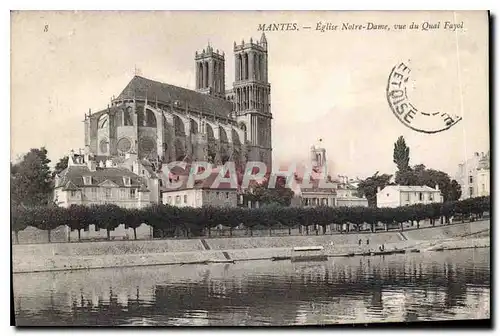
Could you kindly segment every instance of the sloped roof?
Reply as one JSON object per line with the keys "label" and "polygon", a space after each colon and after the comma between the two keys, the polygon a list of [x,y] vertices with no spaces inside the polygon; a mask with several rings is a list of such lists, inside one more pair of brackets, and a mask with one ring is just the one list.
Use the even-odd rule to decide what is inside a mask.
{"label": "sloped roof", "polygon": [[[72,188],[89,187],[99,187],[100,184],[108,180],[120,187],[129,187],[124,184],[123,177],[130,177],[131,183],[130,187],[141,187],[143,184],[141,178],[137,175],[125,168],[114,167],[110,168],[101,168],[97,167],[95,171],[90,171],[87,166],[69,166],[59,174],[59,179],[58,187],[65,186],[65,190],[74,190],[72,189],[68,189],[68,185]],[[91,176],[92,179],[91,184],[85,185],[83,176]]]}
{"label": "sloped roof", "polygon": [[351,184],[347,183],[348,184],[344,183],[338,183],[338,189],[345,190],[357,190],[357,187]]}
{"label": "sloped roof", "polygon": [[63,190],[66,191],[75,191],[80,190],[70,181],[68,181],[64,187]]}
{"label": "sloped roof", "polygon": [[125,162],[125,159],[121,157],[117,156],[116,156],[97,155],[93,156],[93,158],[94,162],[95,161],[97,165],[102,161],[103,163],[107,163],[105,162],[110,159],[113,164],[118,165]]}
{"label": "sloped roof", "polygon": [[302,186],[306,184],[303,180],[300,182],[301,192],[327,192],[336,195],[336,188],[329,188],[322,185],[321,184],[321,183],[326,184],[336,184],[333,182],[329,182],[324,180],[318,179],[310,179],[310,183],[311,187],[308,187]]}
{"label": "sloped roof", "polygon": [[426,186],[411,186],[393,185],[389,185],[384,188],[384,189],[380,190],[382,191],[388,188],[394,189],[400,191],[419,192],[427,191],[440,192],[440,191],[425,185]]}
{"label": "sloped roof", "polygon": [[145,159],[141,159],[140,162],[140,163],[145,170],[147,170],[150,176],[150,177],[155,178],[157,177],[153,163]]}
{"label": "sloped roof", "polygon": [[192,90],[152,80],[136,75],[121,92],[117,99],[129,99],[135,97],[143,100],[147,96],[148,101],[153,102],[157,101],[166,104],[177,101],[181,106],[185,108],[186,104],[190,107],[208,114],[215,114],[224,117],[228,117],[232,110],[232,103],[228,101]]}
{"label": "sloped roof", "polygon": [[[295,173],[294,177],[294,181],[302,193],[303,192],[326,192],[336,194],[336,190],[338,187],[338,181],[334,180],[328,181],[329,175],[327,179],[323,178],[323,174],[319,173],[313,171],[309,179],[309,183],[310,187],[306,187],[307,182],[303,180],[304,178],[303,174]],[[324,184],[333,184],[336,186],[332,188],[325,187]]]}

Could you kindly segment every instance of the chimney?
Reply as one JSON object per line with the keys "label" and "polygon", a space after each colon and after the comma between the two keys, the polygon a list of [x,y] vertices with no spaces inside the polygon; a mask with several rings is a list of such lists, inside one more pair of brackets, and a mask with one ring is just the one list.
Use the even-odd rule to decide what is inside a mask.
{"label": "chimney", "polygon": [[86,162],[87,164],[88,169],[93,172],[96,171],[96,162],[93,160],[88,159]]}
{"label": "chimney", "polygon": [[435,189],[439,191],[439,186],[440,185],[436,184]]}

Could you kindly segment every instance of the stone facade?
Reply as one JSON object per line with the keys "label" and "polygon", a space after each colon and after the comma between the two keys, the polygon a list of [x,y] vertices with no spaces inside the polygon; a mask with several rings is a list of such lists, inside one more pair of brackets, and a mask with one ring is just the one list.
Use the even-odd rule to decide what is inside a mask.
{"label": "stone facade", "polygon": [[167,191],[162,193],[162,199],[164,204],[180,207],[194,207],[196,208],[204,206],[225,207],[237,207],[237,191],[229,189],[225,190],[224,189],[216,190],[196,189],[192,189],[178,190]]}
{"label": "stone facade", "polygon": [[95,205],[111,203],[124,208],[141,208],[149,205],[156,200],[151,199],[150,191],[140,176],[134,173],[129,169],[117,166],[117,163],[110,160],[97,162],[89,155],[82,155],[70,153],[68,161],[68,167],[55,177],[54,199],[55,203],[62,207],[68,207],[73,204],[80,205]]}
{"label": "stone facade", "polygon": [[456,177],[457,182],[461,185],[461,200],[473,197],[486,196],[490,195],[490,153],[480,153],[476,152],[473,156],[458,166],[458,171]]}
{"label": "stone facade", "polygon": [[272,167],[270,88],[268,81],[268,58],[266,38],[263,34],[260,41],[234,45],[236,77],[231,90],[225,89],[225,55],[209,46],[201,52],[195,54],[196,91],[158,82],[138,76],[133,78],[118,97],[114,98],[109,108],[85,116],[85,145],[94,155],[111,157],[134,153],[140,160],[147,159],[151,162],[162,163],[185,160],[198,161],[207,161],[217,164],[233,161],[243,165],[248,161],[261,161]]}

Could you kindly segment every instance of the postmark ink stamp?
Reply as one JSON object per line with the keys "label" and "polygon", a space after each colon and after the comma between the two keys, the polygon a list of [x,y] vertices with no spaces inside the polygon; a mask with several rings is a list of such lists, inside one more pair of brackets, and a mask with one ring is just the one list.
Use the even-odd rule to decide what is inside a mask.
{"label": "postmark ink stamp", "polygon": [[411,102],[408,96],[407,88],[410,77],[411,70],[409,66],[404,63],[401,63],[393,67],[389,76],[386,91],[386,95],[389,106],[396,117],[402,123],[407,127],[415,131],[429,134],[441,132],[449,129],[460,121],[461,117],[438,111],[421,111]]}

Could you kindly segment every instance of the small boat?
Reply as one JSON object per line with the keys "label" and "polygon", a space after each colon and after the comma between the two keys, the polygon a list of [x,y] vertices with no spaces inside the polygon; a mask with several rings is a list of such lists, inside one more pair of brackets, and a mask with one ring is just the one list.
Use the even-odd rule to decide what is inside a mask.
{"label": "small boat", "polygon": [[292,258],[288,256],[275,256],[277,257],[272,257],[272,259],[270,260],[275,261],[289,260]]}
{"label": "small boat", "polygon": [[395,254],[402,254],[406,253],[406,250],[402,249],[400,250],[399,249],[391,251]]}
{"label": "small boat", "polygon": [[179,264],[181,265],[185,265],[200,264],[207,264],[210,262],[207,260],[203,260],[205,261],[201,261],[185,262]]}
{"label": "small boat", "polygon": [[216,260],[209,260],[208,263],[229,263],[233,264],[235,263],[234,260],[230,260],[218,259],[220,260],[214,259]]}
{"label": "small boat", "polygon": [[325,255],[317,255],[315,256],[300,256],[292,257],[289,259],[293,262],[297,262],[316,261],[327,261],[328,259],[329,258]]}
{"label": "small boat", "polygon": [[296,247],[292,248],[292,255],[290,259],[292,263],[293,262],[317,261],[327,261],[328,257],[324,254],[324,250],[323,246],[307,246],[305,247]]}
{"label": "small boat", "polygon": [[371,255],[387,255],[392,254],[395,252],[393,251],[374,251],[376,252],[372,252]]}

